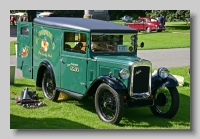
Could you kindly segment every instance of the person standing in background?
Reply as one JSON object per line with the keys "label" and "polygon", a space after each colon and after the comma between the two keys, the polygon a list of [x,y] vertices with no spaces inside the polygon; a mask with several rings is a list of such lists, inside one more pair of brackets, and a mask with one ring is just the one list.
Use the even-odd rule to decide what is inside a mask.
{"label": "person standing in background", "polygon": [[165,18],[166,17],[162,16],[162,24],[165,25]]}
{"label": "person standing in background", "polygon": [[161,14],[159,18],[158,17],[158,22],[162,23],[163,21],[163,16]]}
{"label": "person standing in background", "polygon": [[162,16],[162,20],[163,18],[162,23],[165,29],[164,28],[164,32],[166,30],[165,21],[166,21],[164,16]]}
{"label": "person standing in background", "polygon": [[15,16],[11,16],[11,19],[10,20],[13,26],[15,25],[16,20]]}

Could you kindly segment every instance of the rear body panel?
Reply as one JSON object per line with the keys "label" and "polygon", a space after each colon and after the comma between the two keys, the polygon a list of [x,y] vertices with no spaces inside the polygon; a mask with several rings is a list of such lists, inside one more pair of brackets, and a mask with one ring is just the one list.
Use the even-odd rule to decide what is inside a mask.
{"label": "rear body panel", "polygon": [[32,57],[33,53],[32,40],[32,23],[28,22],[18,22],[17,29],[17,62],[17,68],[22,70],[23,76],[24,77],[29,78],[33,78],[32,71],[33,58]]}

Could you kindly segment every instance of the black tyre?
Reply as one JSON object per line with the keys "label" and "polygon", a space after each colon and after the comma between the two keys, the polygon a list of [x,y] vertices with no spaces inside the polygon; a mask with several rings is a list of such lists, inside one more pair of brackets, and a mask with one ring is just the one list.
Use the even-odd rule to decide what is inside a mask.
{"label": "black tyre", "polygon": [[54,77],[51,77],[50,73],[47,69],[44,73],[42,83],[42,88],[45,98],[46,98],[53,101],[57,101],[60,93],[59,91],[56,91],[55,86],[56,88],[55,83],[55,82],[53,78]]}
{"label": "black tyre", "polygon": [[98,115],[101,120],[105,122],[114,124],[118,124],[122,118],[122,117],[124,113],[124,105],[123,98],[122,94],[117,92],[112,88],[108,85],[104,83],[97,88],[97,90],[95,96],[95,108]]}
{"label": "black tyre", "polygon": [[154,95],[155,101],[155,105],[150,107],[151,110],[154,115],[157,116],[165,118],[173,118],[176,114],[179,108],[179,94],[176,87],[171,87],[165,88],[167,87],[162,87],[151,93]]}

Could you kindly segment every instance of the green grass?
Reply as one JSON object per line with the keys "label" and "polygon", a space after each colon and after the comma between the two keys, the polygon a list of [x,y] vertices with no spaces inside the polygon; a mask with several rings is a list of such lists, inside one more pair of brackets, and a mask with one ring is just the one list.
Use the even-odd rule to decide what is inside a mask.
{"label": "green grass", "polygon": [[146,49],[162,49],[179,48],[189,48],[190,46],[190,34],[182,33],[172,33],[165,31],[167,32],[154,32],[146,34],[144,33],[139,33],[138,36],[138,45],[142,42],[144,42],[144,48],[142,48],[138,47],[139,50]]}
{"label": "green grass", "polygon": [[[99,119],[95,111],[94,102],[93,98],[85,98],[81,100],[73,100],[54,102],[48,100],[43,97],[42,91],[35,92],[39,95],[39,99],[47,104],[47,106],[35,109],[28,109],[24,108],[12,100],[10,100],[10,129],[190,129],[190,76],[187,72],[188,66],[177,68],[170,68],[171,74],[179,75],[184,77],[185,81],[184,86],[179,86],[178,90],[180,93],[180,107],[178,112],[174,118],[170,119],[165,119],[154,116],[153,115],[148,107],[138,108],[129,108],[125,109],[124,117],[118,125],[107,124]],[[35,82],[30,79],[20,78],[15,80],[15,84],[10,86],[10,97],[14,98],[13,90],[19,94],[25,87],[29,87],[29,90],[35,90]]]}
{"label": "green grass", "polygon": [[166,22],[166,31],[171,32],[181,32],[186,33],[186,32],[190,33],[190,25],[186,25],[186,22]]}
{"label": "green grass", "polygon": [[15,47],[14,43],[15,45],[16,41],[11,41],[10,44],[10,55],[16,55]]}

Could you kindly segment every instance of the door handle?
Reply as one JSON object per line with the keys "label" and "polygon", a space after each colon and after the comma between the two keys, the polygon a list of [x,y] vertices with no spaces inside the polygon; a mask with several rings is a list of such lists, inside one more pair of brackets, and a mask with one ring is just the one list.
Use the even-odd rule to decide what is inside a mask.
{"label": "door handle", "polygon": [[62,60],[64,59],[60,59],[60,61],[64,64],[66,63]]}

